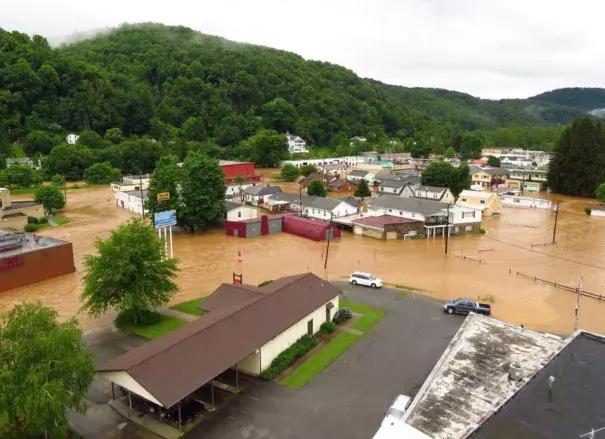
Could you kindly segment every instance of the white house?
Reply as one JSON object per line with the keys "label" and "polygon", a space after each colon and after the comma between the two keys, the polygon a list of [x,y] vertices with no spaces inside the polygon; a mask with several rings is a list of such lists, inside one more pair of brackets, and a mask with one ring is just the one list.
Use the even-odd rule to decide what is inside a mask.
{"label": "white house", "polygon": [[267,197],[267,203],[272,210],[291,210],[296,212],[300,211],[302,205],[302,212],[309,217],[329,221],[331,217],[336,218],[352,215],[358,213],[361,207],[360,201],[353,197],[331,198],[326,198],[281,192]]}
{"label": "white house", "polygon": [[72,133],[73,134],[68,134],[66,137],[66,141],[67,143],[72,145],[76,144],[80,136]]}
{"label": "white house", "polygon": [[375,174],[371,172],[363,170],[353,170],[347,174],[347,179],[351,181],[358,181],[364,179],[370,183],[370,184],[374,182],[374,180]]}
{"label": "white house", "polygon": [[326,174],[345,174],[347,170],[347,165],[344,163],[333,163],[335,164],[331,164],[319,165],[318,168],[319,170]]}
{"label": "white house", "polygon": [[328,164],[336,164],[343,163],[349,166],[356,166],[361,163],[364,163],[365,159],[363,156],[347,156],[343,157],[338,157],[315,159],[284,160],[279,162],[279,166],[282,167],[286,164],[291,164],[299,168],[303,166],[311,164],[317,166]]}
{"label": "white house", "polygon": [[283,191],[281,189],[279,186],[259,186],[250,186],[244,189],[243,193],[245,202],[246,200],[255,204],[261,204],[265,202],[269,196]]}
{"label": "white house", "polygon": [[288,146],[288,151],[293,154],[300,153],[307,153],[309,152],[306,147],[306,141],[299,136],[293,135],[288,132],[286,134]]}
{"label": "white house", "polygon": [[227,221],[239,221],[248,219],[259,218],[259,209],[255,207],[244,204],[227,201],[226,204],[226,217]]}
{"label": "white house", "polygon": [[[449,207],[449,214],[450,232],[458,233],[463,231],[466,232],[478,231],[481,227],[482,217],[482,211],[479,209],[454,205]],[[448,209],[447,208],[443,210],[447,213]]]}
{"label": "white house", "polygon": [[[119,191],[114,194],[115,203],[119,206],[132,212],[139,214],[143,214],[143,207],[144,203],[147,199],[147,190],[129,190],[127,191]],[[148,209],[145,209],[145,213],[147,213]]]}
{"label": "white house", "polygon": [[367,138],[363,136],[355,136],[350,139],[350,143],[351,147],[353,145],[357,142],[362,142],[362,143],[367,141]]}
{"label": "white house", "polygon": [[23,158],[6,158],[6,167],[9,168],[14,165],[27,166],[35,170],[41,169],[42,167],[40,158],[36,161],[35,161],[28,157]]}
{"label": "white house", "polygon": [[388,215],[426,222],[445,221],[446,214],[442,210],[446,208],[447,204],[436,201],[411,198],[407,198],[390,195],[380,195],[376,198],[371,198],[367,200],[368,210],[367,214],[375,216]]}
{"label": "white house", "polygon": [[316,334],[323,323],[331,321],[339,307],[340,289],[310,272],[277,279],[262,287],[248,285],[222,284],[198,307],[206,312],[204,318],[196,319],[170,332],[124,354],[99,367],[98,376],[116,384],[126,391],[164,408],[179,407],[181,401],[204,386],[210,391],[219,375],[229,369],[236,375],[240,371],[253,375],[258,375],[267,368],[276,357],[303,336]]}
{"label": "white house", "polygon": [[244,183],[240,184],[235,183],[226,185],[226,197],[227,199],[238,198],[240,197],[240,190],[243,192],[246,188],[257,185],[255,184],[257,183]]}
{"label": "white house", "polygon": [[382,182],[378,190],[378,194],[393,194],[398,195],[405,198],[409,198],[414,197],[414,193],[409,183],[402,180],[387,179]]}
{"label": "white house", "polygon": [[115,192],[121,191],[123,192],[130,191],[134,191],[142,189],[148,189],[150,180],[149,174],[143,174],[141,175],[132,175],[124,176],[122,182],[112,182],[111,185],[112,191]]}
{"label": "white house", "polygon": [[443,187],[424,186],[420,186],[414,190],[414,196],[417,198],[430,199],[439,201],[444,202],[450,204],[454,204],[455,198],[449,188]]}

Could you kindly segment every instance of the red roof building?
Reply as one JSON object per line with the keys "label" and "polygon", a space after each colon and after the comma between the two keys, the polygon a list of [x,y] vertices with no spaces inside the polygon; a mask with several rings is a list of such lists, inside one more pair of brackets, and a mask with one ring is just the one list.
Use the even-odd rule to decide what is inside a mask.
{"label": "red roof building", "polygon": [[337,227],[326,222],[293,215],[284,215],[282,222],[282,228],[283,232],[299,236],[316,241],[323,241],[328,238],[330,229],[332,230],[332,234],[331,238],[340,238],[340,231]]}
{"label": "red roof building", "polygon": [[225,184],[231,184],[236,177],[244,177],[247,182],[258,182],[262,181],[262,175],[255,173],[255,164],[250,162],[241,162],[220,160],[219,163],[223,171],[225,178]]}

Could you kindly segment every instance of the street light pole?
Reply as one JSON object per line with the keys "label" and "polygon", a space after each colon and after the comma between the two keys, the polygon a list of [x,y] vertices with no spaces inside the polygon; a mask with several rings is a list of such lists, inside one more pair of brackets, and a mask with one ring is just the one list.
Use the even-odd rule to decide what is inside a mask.
{"label": "street light pole", "polygon": [[560,205],[560,200],[557,201],[556,210],[555,221],[554,225],[553,234],[552,244],[554,245],[556,242],[556,234],[558,218]]}
{"label": "street light pole", "polygon": [[333,212],[331,212],[330,215],[330,219],[329,226],[327,243],[326,254],[325,258],[324,269],[328,268],[327,267],[328,258],[330,245],[330,239],[332,235],[332,226]]}
{"label": "street light pole", "polygon": [[445,234],[446,232],[445,241],[445,253],[446,255],[448,254],[448,250],[449,232],[449,208],[450,206],[448,202],[447,209],[446,225],[446,229]]}
{"label": "street light pole", "polygon": [[302,216],[302,180],[299,184],[299,215]]}

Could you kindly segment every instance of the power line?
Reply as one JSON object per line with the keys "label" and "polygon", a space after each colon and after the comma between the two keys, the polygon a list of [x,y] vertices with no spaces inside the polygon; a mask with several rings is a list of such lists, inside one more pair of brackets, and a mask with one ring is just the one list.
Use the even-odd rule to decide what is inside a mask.
{"label": "power line", "polygon": [[558,259],[564,261],[573,263],[601,270],[605,270],[605,267],[599,266],[570,259],[558,256],[546,254],[535,250],[511,243],[495,238],[484,235],[485,238],[489,239],[511,246],[527,251],[542,255],[543,256]]}

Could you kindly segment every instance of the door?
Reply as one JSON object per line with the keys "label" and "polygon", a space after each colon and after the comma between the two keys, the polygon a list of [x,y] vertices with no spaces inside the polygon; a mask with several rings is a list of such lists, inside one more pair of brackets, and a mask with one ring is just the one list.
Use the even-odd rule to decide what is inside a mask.
{"label": "door", "polygon": [[233,236],[235,237],[239,237],[239,231],[236,227],[234,230],[233,228]]}
{"label": "door", "polygon": [[330,309],[326,306],[325,312],[326,314],[326,320],[324,321],[329,322],[331,321],[331,313]]}
{"label": "door", "polygon": [[467,313],[471,312],[474,308],[473,303],[471,302],[461,302],[458,307],[458,311],[466,314]]}
{"label": "door", "polygon": [[313,319],[312,319],[308,321],[307,328],[307,333],[309,336],[313,335]]}

